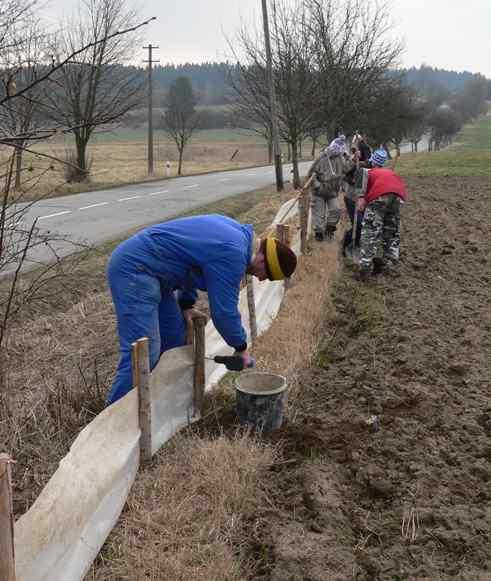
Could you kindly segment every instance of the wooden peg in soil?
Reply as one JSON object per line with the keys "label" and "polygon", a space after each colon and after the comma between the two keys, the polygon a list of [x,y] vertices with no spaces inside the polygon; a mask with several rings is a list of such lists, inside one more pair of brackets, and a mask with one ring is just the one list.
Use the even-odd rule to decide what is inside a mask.
{"label": "wooden peg in soil", "polygon": [[194,341],[194,366],[193,389],[193,414],[195,418],[201,414],[204,397],[205,387],[205,328],[207,321],[207,317],[201,313],[193,317]]}
{"label": "wooden peg in soil", "polygon": [[12,485],[11,468],[14,461],[6,454],[0,454],[0,581],[15,581],[14,535],[13,501],[12,496]]}
{"label": "wooden peg in soil", "polygon": [[311,195],[310,191],[304,189],[299,200],[300,226],[301,230],[301,252],[304,256],[308,250],[308,237],[309,217],[310,209]]}
{"label": "wooden peg in soil", "polygon": [[252,343],[255,343],[257,336],[257,322],[255,304],[255,297],[254,292],[253,279],[252,275],[246,275],[246,289],[248,306],[249,316],[249,322],[251,338]]}
{"label": "wooden peg in soil", "polygon": [[151,414],[150,377],[149,342],[148,338],[142,338],[132,344],[132,358],[133,384],[138,394],[138,405],[139,425],[141,433],[140,438],[140,464],[144,464],[150,462],[152,457],[152,437]]}
{"label": "wooden peg in soil", "polygon": [[[279,241],[288,246],[292,245],[291,244],[291,239],[290,226],[285,224],[279,223],[281,224],[277,224],[276,230],[276,234]],[[290,288],[291,284],[291,279],[289,277],[285,279],[285,289]]]}

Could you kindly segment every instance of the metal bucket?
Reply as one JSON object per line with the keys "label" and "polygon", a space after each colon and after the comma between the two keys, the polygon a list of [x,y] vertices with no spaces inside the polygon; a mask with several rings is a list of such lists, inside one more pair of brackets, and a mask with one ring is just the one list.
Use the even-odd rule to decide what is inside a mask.
{"label": "metal bucket", "polygon": [[283,419],[283,411],[287,393],[287,382],[285,377],[270,373],[252,371],[238,375],[234,383],[236,390],[236,407],[239,420],[242,425],[248,425],[263,433],[266,433],[281,427]]}

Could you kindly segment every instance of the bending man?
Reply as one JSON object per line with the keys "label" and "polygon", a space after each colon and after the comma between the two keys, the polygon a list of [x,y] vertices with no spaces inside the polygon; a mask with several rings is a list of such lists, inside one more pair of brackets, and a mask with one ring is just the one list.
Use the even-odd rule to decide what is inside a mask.
{"label": "bending man", "polygon": [[115,379],[107,401],[110,405],[125,395],[132,387],[131,356],[131,344],[142,337],[148,337],[150,344],[150,365],[153,369],[163,351],[186,344],[186,323],[192,319],[192,310],[197,298],[197,289],[207,291],[212,321],[224,340],[249,364],[246,333],[242,325],[238,304],[241,280],[247,272],[261,280],[278,280],[292,275],[296,267],[296,257],[292,250],[272,237],[254,243],[253,228],[221,215],[205,215],[173,220],[152,226],[138,233],[118,246],[110,257],[107,270],[108,280],[116,312],[120,346],[120,359]]}

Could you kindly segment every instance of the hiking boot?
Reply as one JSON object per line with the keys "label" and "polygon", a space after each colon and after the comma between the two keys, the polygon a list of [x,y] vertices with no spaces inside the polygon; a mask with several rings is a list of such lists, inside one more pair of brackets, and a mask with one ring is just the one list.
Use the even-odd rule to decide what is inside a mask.
{"label": "hiking boot", "polygon": [[318,231],[319,232],[315,232],[315,239],[316,241],[321,242],[324,240],[324,236],[323,233]]}
{"label": "hiking boot", "polygon": [[373,275],[378,275],[383,273],[385,269],[385,263],[383,259],[379,257],[375,257],[373,260]]}

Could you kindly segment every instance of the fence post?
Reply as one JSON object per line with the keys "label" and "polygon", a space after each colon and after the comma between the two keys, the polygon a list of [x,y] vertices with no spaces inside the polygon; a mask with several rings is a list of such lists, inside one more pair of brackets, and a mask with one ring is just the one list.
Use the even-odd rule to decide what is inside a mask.
{"label": "fence post", "polygon": [[249,322],[251,338],[251,342],[254,343],[257,339],[258,334],[257,329],[257,323],[255,303],[255,299],[253,281],[253,276],[248,274],[246,276],[246,288],[247,298],[249,317]]}
{"label": "fence post", "polygon": [[300,218],[301,236],[301,252],[304,256],[308,250],[308,237],[309,221],[310,203],[311,193],[307,190],[303,190],[303,192],[299,199]]}
{"label": "fence post", "polygon": [[[292,245],[291,244],[291,239],[290,226],[282,223],[278,223],[276,227],[276,234],[279,241],[288,246]],[[285,279],[285,290],[291,287],[291,281],[290,277]]]}
{"label": "fence post", "polygon": [[205,387],[205,328],[207,321],[207,316],[200,314],[193,317],[194,341],[194,366],[193,389],[193,416],[196,417],[200,415],[203,403]]}
{"label": "fence post", "polygon": [[0,454],[0,581],[15,581],[14,537],[13,501],[12,496],[12,487],[11,468],[13,461],[7,454]]}
{"label": "fence post", "polygon": [[132,358],[133,384],[137,391],[138,397],[138,407],[139,425],[141,433],[140,438],[140,465],[150,462],[152,457],[152,439],[151,416],[150,377],[149,342],[148,338],[142,338],[132,344]]}

